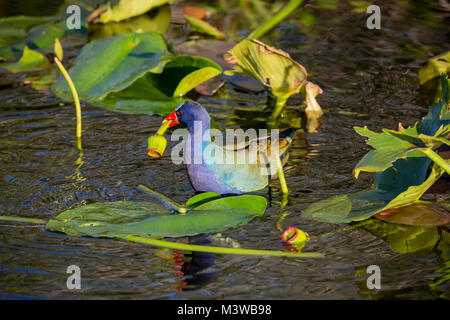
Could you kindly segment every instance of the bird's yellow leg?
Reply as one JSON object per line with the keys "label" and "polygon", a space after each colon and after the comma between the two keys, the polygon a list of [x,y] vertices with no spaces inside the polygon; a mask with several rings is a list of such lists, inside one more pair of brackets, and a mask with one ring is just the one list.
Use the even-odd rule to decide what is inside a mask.
{"label": "bird's yellow leg", "polygon": [[283,168],[280,157],[277,155],[276,154],[275,159],[277,167],[278,175],[282,192],[287,194],[288,193],[288,189],[285,178]]}

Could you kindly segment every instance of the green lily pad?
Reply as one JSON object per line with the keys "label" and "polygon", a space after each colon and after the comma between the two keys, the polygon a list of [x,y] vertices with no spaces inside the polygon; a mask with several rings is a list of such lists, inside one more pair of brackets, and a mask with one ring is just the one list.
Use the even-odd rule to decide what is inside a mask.
{"label": "green lily pad", "polygon": [[118,23],[98,24],[94,24],[89,27],[89,36],[90,40],[95,40],[112,37],[121,34],[132,33],[139,32],[137,33],[148,32],[156,32],[164,34],[168,31],[171,21],[171,15],[170,6],[166,5],[154,9],[147,13]]}
{"label": "green lily pad", "polygon": [[[235,46],[235,43],[212,39],[199,39],[201,40],[189,41],[178,45],[177,49],[181,54],[198,55],[210,59],[220,65],[225,70],[231,70],[234,65],[227,62],[224,58],[224,54]],[[211,96],[227,81],[240,88],[254,92],[260,92],[264,90],[264,86],[260,82],[253,78],[245,75],[239,74],[228,76],[222,73],[218,76],[203,83],[195,88],[197,92],[203,95]]]}
{"label": "green lily pad", "polygon": [[[106,237],[118,237],[122,238],[126,235],[135,235],[147,237],[151,236],[160,237],[175,237],[192,236],[197,234],[218,232],[248,223],[253,217],[260,216],[264,213],[267,203],[264,197],[252,195],[248,195],[219,198],[215,195],[208,194],[201,197],[203,203],[199,205],[199,195],[189,203],[191,208],[193,203],[197,204],[194,209],[189,209],[186,214],[176,214],[174,210],[170,210],[163,201],[142,202],[127,202],[123,201],[107,203],[95,203],[62,212],[56,218],[49,221],[46,226],[47,230],[63,232],[70,235],[81,236]],[[211,200],[204,203],[207,198]]]}
{"label": "green lily pad", "polygon": [[159,75],[152,75],[155,80],[154,82],[169,95],[175,97],[180,97],[186,94],[191,90],[205,81],[214,77],[222,73],[222,68],[217,64],[209,59],[197,56],[183,55],[177,55],[165,67],[163,72]]}
{"label": "green lily pad", "polygon": [[[73,67],[69,69],[69,73],[81,99],[88,100],[94,98],[101,99],[111,92],[120,91],[148,72],[162,72],[164,66],[169,60],[165,57],[169,55],[166,45],[162,37],[159,33],[139,33],[121,35],[111,38],[98,40],[88,43],[82,50],[77,58]],[[59,96],[63,98],[71,95],[70,90],[63,76],[61,76],[53,88],[53,91]]]}
{"label": "green lily pad", "polygon": [[113,111],[134,115],[148,115],[159,114],[161,115],[170,113],[178,105],[185,101],[184,99],[173,98],[164,94],[155,86],[152,77],[148,74],[136,80],[132,85],[119,92],[112,92],[103,99],[96,99],[88,100],[90,104]]}
{"label": "green lily pad", "polygon": [[121,0],[117,1],[109,1],[96,10],[89,16],[88,21],[90,23],[98,23],[119,22],[123,20],[141,15],[152,9],[166,4],[171,2],[171,0]]}
{"label": "green lily pad", "polygon": [[[154,32],[143,33],[125,34],[110,38],[93,41],[84,47],[69,72],[81,99],[97,106],[129,114],[163,114],[172,109],[182,101],[180,98],[199,84],[221,73],[221,67],[207,58],[184,55],[174,55],[169,52],[161,34]],[[51,89],[60,97],[68,101],[72,99],[70,90],[64,78],[60,77],[58,81]]]}
{"label": "green lily pad", "polygon": [[217,193],[211,192],[205,192],[194,196],[189,199],[186,204],[186,208],[189,209],[194,209],[198,206],[209,201],[214,200],[221,198],[221,195]]}
{"label": "green lily pad", "polygon": [[161,74],[148,73],[138,79],[128,87],[118,92],[112,92],[102,99],[96,99],[88,100],[91,104],[111,110],[129,114],[140,115],[165,114],[170,113],[177,105],[187,100],[180,98],[191,90],[199,83],[219,73],[221,69],[209,60],[201,57],[196,57],[180,55],[174,57],[172,61],[168,62]]}
{"label": "green lily pad", "polygon": [[32,50],[25,46],[22,56],[18,62],[14,63],[7,63],[0,65],[0,68],[4,68],[14,73],[35,71],[43,69],[50,67],[50,64],[45,55],[39,52]]}
{"label": "green lily pad", "polygon": [[307,72],[303,66],[295,61],[285,52],[266,45],[258,40],[243,40],[228,52],[227,62],[235,65],[233,72],[226,72],[227,76],[236,73],[241,73],[253,77],[263,84],[275,97],[282,97],[286,99],[291,95],[300,91],[301,87],[306,84]]}
{"label": "green lily pad", "polygon": [[[425,181],[423,180],[430,160],[419,158],[412,158],[410,159],[402,159],[396,162],[395,169],[390,168],[385,171],[383,175],[379,175],[375,176],[376,188],[377,189],[358,193],[337,196],[326,199],[313,204],[303,211],[303,217],[318,221],[333,223],[345,223],[367,219],[379,212],[408,205],[418,200],[425,192],[443,174],[443,170],[437,165],[434,166],[432,172]],[[415,171],[410,171],[411,168],[418,169]]]}
{"label": "green lily pad", "polygon": [[26,36],[28,30],[33,27],[38,25],[47,23],[51,21],[54,17],[43,17],[21,16],[11,16],[13,17],[0,18],[0,47],[10,45],[22,39]]}
{"label": "green lily pad", "polygon": [[385,193],[380,192],[370,191],[368,192],[335,196],[312,204],[308,208],[303,211],[302,216],[306,218],[322,222],[335,223],[346,223],[357,220],[365,220],[384,208],[387,202]]}
{"label": "green lily pad", "polygon": [[319,104],[316,100],[316,96],[323,92],[319,86],[307,81],[307,71],[301,64],[293,60],[288,53],[265,44],[258,40],[253,39],[249,40],[245,39],[240,42],[232,49],[228,51],[227,62],[235,65],[233,70],[224,72],[225,75],[243,74],[257,79],[268,91],[275,98],[275,107],[271,116],[271,121],[277,119],[284,107],[288,98],[295,93],[300,93],[305,99],[307,107],[305,111],[310,116],[317,118],[323,113]]}
{"label": "green lily pad", "polygon": [[25,46],[33,50],[37,50],[48,53],[53,51],[54,38],[59,38],[64,46],[75,46],[84,43],[87,39],[87,29],[83,24],[81,30],[68,30],[67,28],[66,21],[61,21],[59,22],[38,25],[30,29],[24,38],[6,47],[0,49],[0,60],[4,60],[9,61],[18,59],[21,56]]}

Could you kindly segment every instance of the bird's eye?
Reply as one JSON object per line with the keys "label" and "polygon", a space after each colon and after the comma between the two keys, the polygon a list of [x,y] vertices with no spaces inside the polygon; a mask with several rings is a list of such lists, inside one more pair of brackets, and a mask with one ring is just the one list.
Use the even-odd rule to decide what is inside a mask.
{"label": "bird's eye", "polygon": [[184,112],[181,110],[177,110],[176,113],[177,116],[182,116]]}

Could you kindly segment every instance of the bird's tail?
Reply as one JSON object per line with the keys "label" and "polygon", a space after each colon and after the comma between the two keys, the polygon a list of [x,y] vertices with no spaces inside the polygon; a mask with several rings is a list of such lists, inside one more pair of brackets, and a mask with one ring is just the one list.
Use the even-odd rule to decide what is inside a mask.
{"label": "bird's tail", "polygon": [[279,137],[281,139],[285,139],[290,143],[291,143],[293,138],[296,131],[300,129],[301,128],[287,128],[289,129],[285,129],[281,131],[280,130]]}

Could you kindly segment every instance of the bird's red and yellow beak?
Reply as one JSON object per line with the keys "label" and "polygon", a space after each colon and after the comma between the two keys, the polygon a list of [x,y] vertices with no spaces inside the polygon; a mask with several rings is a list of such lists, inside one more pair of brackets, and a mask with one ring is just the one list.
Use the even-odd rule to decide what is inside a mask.
{"label": "bird's red and yellow beak", "polygon": [[156,134],[161,135],[163,135],[168,128],[173,126],[179,124],[178,118],[176,114],[176,110],[175,110],[167,116],[163,121],[160,128],[158,130]]}
{"label": "bird's red and yellow beak", "polygon": [[163,136],[165,132],[168,128],[173,126],[179,124],[179,122],[176,114],[176,110],[175,110],[167,116],[163,121],[160,127],[155,135],[151,136],[148,140],[148,146],[147,155],[151,157],[157,158],[161,158],[165,149],[167,143],[165,138]]}

